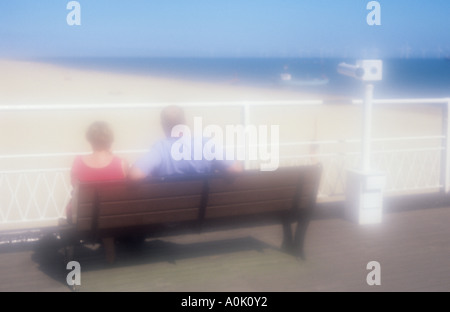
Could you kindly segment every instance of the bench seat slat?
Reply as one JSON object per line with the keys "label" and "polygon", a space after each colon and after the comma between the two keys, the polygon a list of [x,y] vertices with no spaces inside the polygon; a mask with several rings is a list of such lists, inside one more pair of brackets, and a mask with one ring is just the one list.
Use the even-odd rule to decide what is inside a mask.
{"label": "bench seat slat", "polygon": [[[130,214],[126,214],[118,216],[101,216],[98,221],[98,230],[105,229],[120,228],[149,225],[174,222],[192,221],[198,219],[198,208],[190,208],[192,209],[175,210],[167,211],[153,212]],[[77,229],[79,231],[88,231],[92,229],[92,218],[78,218]]]}
{"label": "bench seat slat", "polygon": [[106,229],[119,227],[136,226],[142,226],[156,224],[175,222],[192,221],[198,219],[198,208],[193,208],[191,209],[177,210],[132,214],[117,216],[102,216],[99,220],[99,229]]}

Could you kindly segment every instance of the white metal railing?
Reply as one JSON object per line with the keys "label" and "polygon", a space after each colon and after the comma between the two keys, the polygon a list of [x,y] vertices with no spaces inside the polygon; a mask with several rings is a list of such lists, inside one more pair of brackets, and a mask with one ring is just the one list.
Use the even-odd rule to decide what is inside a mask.
{"label": "white metal railing", "polygon": [[[55,104],[49,105],[0,105],[0,111],[27,111],[25,112],[34,111],[61,111],[84,110],[124,109],[154,108],[157,109],[166,106],[168,103],[106,103],[104,104],[71,104],[59,105]],[[263,106],[272,106],[276,105],[289,106],[298,106],[319,105],[323,104],[323,100],[303,100],[299,101],[239,101],[227,102],[223,101],[199,103],[200,102],[187,102],[177,103],[184,107],[228,107]]]}
{"label": "white metal railing", "polygon": [[[399,100],[374,100],[374,104],[427,104],[440,105],[443,111],[442,118],[442,132],[435,135],[419,136],[375,138],[371,141],[379,146],[373,149],[372,162],[374,167],[386,173],[387,177],[386,192],[391,193],[425,191],[429,190],[448,191],[449,187],[448,179],[449,143],[448,110],[450,99],[403,99]],[[66,205],[70,199],[71,189],[68,166],[59,168],[0,169],[0,231],[28,227],[37,227],[56,224],[57,219],[64,216]],[[361,144],[361,139],[335,140],[280,142],[280,166],[293,166],[318,161],[324,165],[322,181],[319,192],[320,199],[342,198],[345,190],[346,170],[358,167],[360,154],[357,148]],[[156,103],[142,104],[64,105],[0,105],[0,111],[11,111],[22,112],[48,110],[68,111],[73,110],[99,110],[115,108],[121,109],[140,108],[163,108],[166,103]],[[304,101],[252,102],[178,103],[185,107],[209,107],[213,106],[234,107],[241,107],[239,119],[245,124],[249,124],[251,109],[262,106],[298,106],[321,105],[323,100]],[[18,160],[71,158],[88,152],[74,153],[62,152],[58,153],[10,154],[0,155],[0,160]],[[118,155],[137,155],[146,151],[141,149],[115,150]],[[397,148],[396,142],[423,142],[408,148]],[[314,154],[309,153],[308,147],[312,145],[320,146],[320,150]],[[301,148],[290,154],[282,152],[282,148]],[[257,168],[258,161],[247,162],[247,168]],[[362,101],[354,100],[355,105]]]}

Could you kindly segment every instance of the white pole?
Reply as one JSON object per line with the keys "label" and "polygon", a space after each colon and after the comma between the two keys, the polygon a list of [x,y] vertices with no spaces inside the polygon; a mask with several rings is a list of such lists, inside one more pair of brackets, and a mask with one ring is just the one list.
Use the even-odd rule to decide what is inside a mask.
{"label": "white pole", "polygon": [[[248,102],[245,102],[242,107],[242,111],[243,117],[242,115],[244,129],[247,129],[247,125],[248,127],[250,123],[250,106]],[[245,137],[244,139],[245,145],[245,154],[244,169],[246,169],[246,170],[250,168],[250,162],[248,156],[249,151],[249,147],[248,136],[244,133]]]}
{"label": "white pole", "polygon": [[365,86],[365,97],[363,105],[363,126],[362,149],[362,153],[361,168],[363,172],[369,172],[370,168],[371,138],[372,111],[373,91],[374,87],[373,84],[367,83]]}
{"label": "white pole", "polygon": [[442,113],[442,144],[441,167],[441,179],[442,190],[444,194],[448,193],[450,188],[449,183],[449,165],[450,157],[449,159],[450,153],[450,124],[449,126],[450,118],[450,98],[447,102],[444,106],[443,104]]}

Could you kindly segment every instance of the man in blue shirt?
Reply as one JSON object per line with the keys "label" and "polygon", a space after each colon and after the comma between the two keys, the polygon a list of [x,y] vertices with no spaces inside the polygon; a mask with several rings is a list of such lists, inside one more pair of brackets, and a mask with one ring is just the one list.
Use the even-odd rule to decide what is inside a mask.
{"label": "man in blue shirt", "polygon": [[[172,137],[172,130],[177,126],[185,124],[185,117],[184,112],[179,106],[168,106],[161,111],[161,123],[166,137],[156,142],[150,150],[136,161],[130,170],[129,177],[134,180],[143,179],[152,176],[166,176],[181,175],[204,174],[220,171],[238,172],[242,170],[241,163],[233,161],[212,159],[210,160],[204,158],[200,159],[195,159],[192,148],[193,144],[183,144],[181,136],[176,137]],[[182,149],[187,149],[187,153],[192,156],[187,159],[175,159],[173,153],[173,147],[174,143],[183,145]],[[183,143],[193,143],[186,140],[192,140],[188,137]],[[202,138],[199,142],[202,143]]]}

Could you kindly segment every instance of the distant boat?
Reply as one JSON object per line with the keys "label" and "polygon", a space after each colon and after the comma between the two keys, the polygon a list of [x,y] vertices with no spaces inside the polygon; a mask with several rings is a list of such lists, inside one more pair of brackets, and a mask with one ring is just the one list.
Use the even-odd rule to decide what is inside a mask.
{"label": "distant boat", "polygon": [[280,74],[280,79],[283,81],[291,81],[292,77],[291,74],[287,73],[284,73]]}

